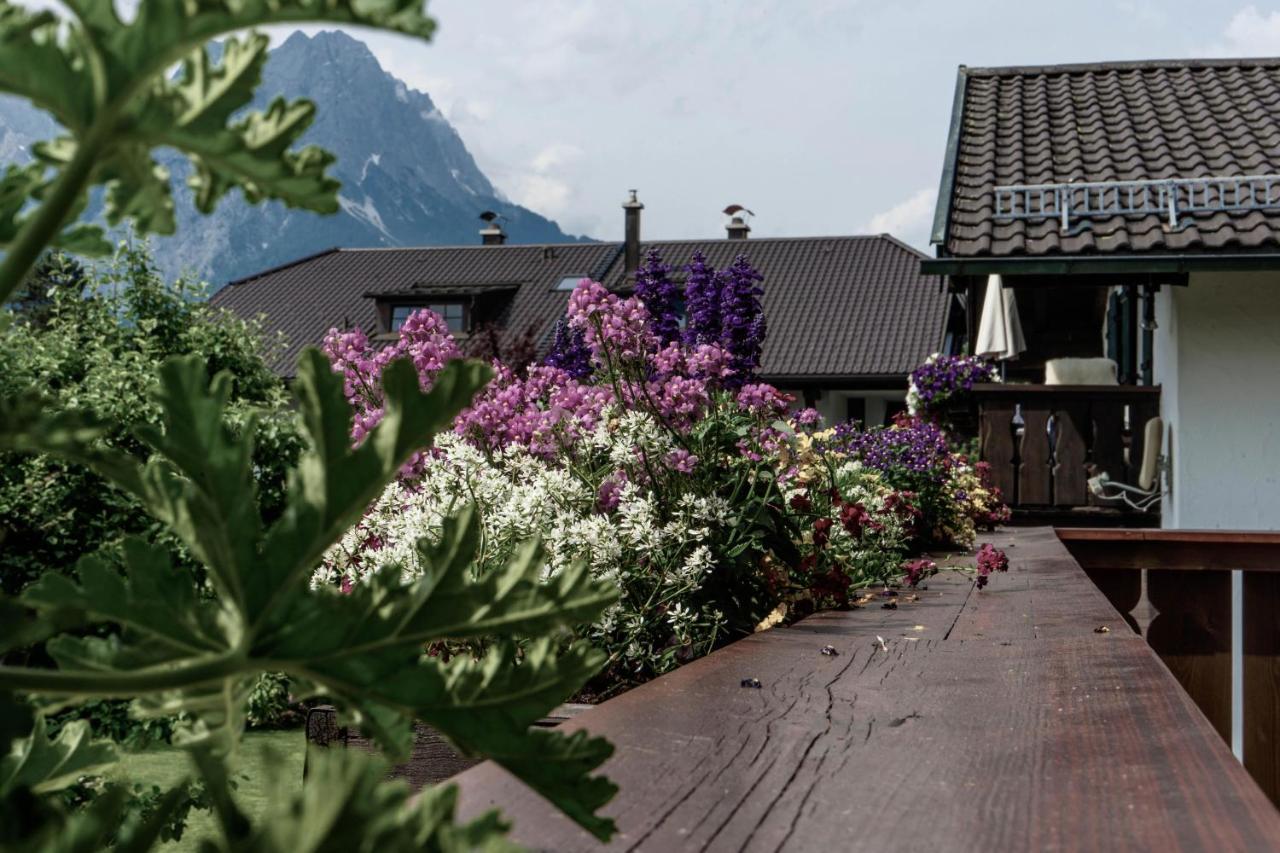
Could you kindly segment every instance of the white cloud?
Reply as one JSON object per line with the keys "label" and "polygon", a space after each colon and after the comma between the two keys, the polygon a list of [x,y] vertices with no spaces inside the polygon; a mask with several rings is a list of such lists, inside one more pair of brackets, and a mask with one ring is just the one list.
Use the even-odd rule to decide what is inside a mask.
{"label": "white cloud", "polygon": [[558,219],[574,218],[577,199],[574,188],[580,179],[573,167],[585,153],[578,146],[568,143],[552,143],[538,150],[523,168],[500,169],[494,179],[513,201],[549,217]]}
{"label": "white cloud", "polygon": [[558,143],[545,147],[535,155],[531,163],[534,170],[544,174],[554,169],[562,167],[580,158],[584,152],[577,145]]}
{"label": "white cloud", "polygon": [[889,233],[913,245],[923,248],[928,244],[929,230],[934,212],[936,199],[936,190],[928,187],[918,191],[905,200],[871,217],[867,230],[872,233]]}
{"label": "white cloud", "polygon": [[1264,56],[1280,54],[1280,11],[1272,11],[1264,14],[1252,3],[1235,13],[1225,27],[1220,41],[1202,52],[1203,55],[1218,56]]}

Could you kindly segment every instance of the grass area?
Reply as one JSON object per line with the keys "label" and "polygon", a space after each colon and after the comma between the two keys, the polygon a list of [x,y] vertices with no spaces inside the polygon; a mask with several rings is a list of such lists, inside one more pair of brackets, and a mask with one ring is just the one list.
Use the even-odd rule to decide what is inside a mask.
{"label": "grass area", "polygon": [[[250,817],[255,817],[264,811],[272,798],[284,798],[301,789],[305,739],[304,730],[252,732],[245,735],[232,765],[232,777],[237,784],[235,799]],[[173,748],[163,747],[128,754],[119,766],[118,777],[130,783],[171,787],[191,775],[192,766],[185,752]],[[182,840],[160,848],[171,853],[197,850],[199,839],[214,832],[214,821],[211,812],[192,811]]]}

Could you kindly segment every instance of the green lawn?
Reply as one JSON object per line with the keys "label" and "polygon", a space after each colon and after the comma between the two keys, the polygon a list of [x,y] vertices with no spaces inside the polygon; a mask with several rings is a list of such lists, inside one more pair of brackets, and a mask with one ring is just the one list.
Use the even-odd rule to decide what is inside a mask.
{"label": "green lawn", "polygon": [[[235,799],[250,816],[256,816],[264,810],[270,797],[285,797],[301,789],[306,734],[300,729],[292,731],[250,732],[244,738],[232,766],[233,778],[237,784]],[[131,783],[154,784],[166,789],[190,775],[191,765],[184,751],[166,747],[128,754],[120,766],[120,776]],[[210,812],[192,811],[182,842],[167,845],[160,849],[171,851],[195,850],[200,837],[213,832],[213,818]]]}

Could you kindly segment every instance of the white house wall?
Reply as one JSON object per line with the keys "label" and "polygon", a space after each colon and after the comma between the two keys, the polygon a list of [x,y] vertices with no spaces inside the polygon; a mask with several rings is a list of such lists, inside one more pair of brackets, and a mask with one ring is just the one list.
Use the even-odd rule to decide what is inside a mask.
{"label": "white house wall", "polygon": [[1163,289],[1157,301],[1155,380],[1162,385],[1161,409],[1166,422],[1166,451],[1171,459],[1171,474],[1162,514],[1164,527],[1280,530],[1280,273],[1194,273],[1188,287]]}

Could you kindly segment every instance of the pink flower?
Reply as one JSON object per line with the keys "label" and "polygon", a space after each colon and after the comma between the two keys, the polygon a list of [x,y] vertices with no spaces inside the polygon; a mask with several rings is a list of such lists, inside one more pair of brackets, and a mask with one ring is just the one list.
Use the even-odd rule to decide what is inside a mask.
{"label": "pink flower", "polygon": [[381,349],[373,348],[364,332],[358,329],[346,331],[331,329],[324,339],[323,348],[335,372],[343,376],[344,392],[354,409],[352,432],[353,443],[359,445],[380,421],[383,415],[382,371],[395,359],[408,357],[418,372],[420,386],[424,392],[431,388],[436,377],[448,361],[460,357],[461,353],[443,318],[427,308],[412,313],[405,321],[395,342]]}
{"label": "pink flower", "polygon": [[995,548],[989,543],[984,543],[977,552],[977,578],[976,585],[980,590],[986,586],[990,575],[995,572],[1008,572],[1009,564],[1007,555],[1001,550]]}
{"label": "pink flower", "polygon": [[738,393],[737,402],[741,408],[757,416],[769,418],[779,417],[784,414],[793,398],[779,391],[771,385],[764,383],[754,383],[745,385]]}
{"label": "pink flower", "polygon": [[665,464],[671,469],[683,474],[691,474],[697,465],[698,457],[687,450],[680,448],[667,453],[664,459]]}
{"label": "pink flower", "polygon": [[797,412],[795,416],[796,423],[803,427],[810,427],[815,426],[821,421],[821,416],[815,408],[807,407]]}
{"label": "pink flower", "polygon": [[649,313],[642,303],[634,297],[621,299],[598,283],[584,278],[570,296],[568,308],[569,327],[581,330],[597,364],[605,364],[606,354],[625,361],[643,360],[657,348],[658,340],[650,329]]}
{"label": "pink flower", "polygon": [[604,479],[598,490],[597,499],[597,506],[601,512],[608,513],[616,509],[619,503],[623,486],[628,480],[626,472],[622,470],[617,470]]}

